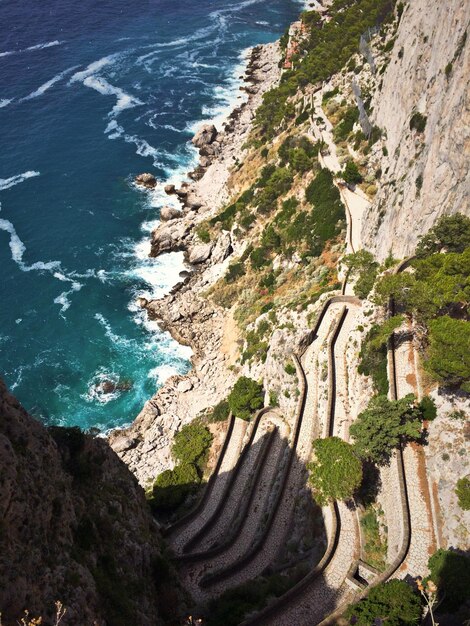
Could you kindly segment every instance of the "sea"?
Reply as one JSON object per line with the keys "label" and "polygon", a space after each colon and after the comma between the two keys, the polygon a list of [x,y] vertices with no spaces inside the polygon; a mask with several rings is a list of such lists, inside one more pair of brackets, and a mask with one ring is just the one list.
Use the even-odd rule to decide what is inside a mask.
{"label": "sea", "polygon": [[191,350],[178,344],[145,315],[135,302],[138,297],[159,298],[170,290],[184,268],[183,253],[172,253],[153,260],[148,257],[150,232],[158,224],[159,208],[169,201],[160,190],[149,192],[134,186],[134,175],[149,171],[161,182],[180,182],[195,163],[196,154],[189,141],[200,123],[213,119],[218,123],[243,97],[239,89],[249,46],[276,40],[303,9],[301,2],[292,0],[154,0],[138,3],[127,0],[0,0],[0,376],[26,409],[42,422],[104,431],[131,423],[147,399],[173,374],[189,371]]}

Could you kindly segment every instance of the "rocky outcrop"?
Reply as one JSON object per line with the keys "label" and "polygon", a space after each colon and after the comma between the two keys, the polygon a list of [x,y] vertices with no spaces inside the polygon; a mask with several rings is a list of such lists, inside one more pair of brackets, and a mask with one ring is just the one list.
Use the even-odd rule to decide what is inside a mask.
{"label": "rocky outcrop", "polygon": [[136,184],[137,184],[146,188],[152,189],[156,186],[157,182],[156,177],[149,173],[143,173],[138,175],[137,175],[135,179]]}
{"label": "rocky outcrop", "polygon": [[192,140],[193,145],[196,147],[201,148],[210,144],[212,144],[217,136],[217,131],[216,127],[212,124],[205,124],[198,130]]}
{"label": "rocky outcrop", "polygon": [[[402,258],[413,252],[419,236],[427,231],[441,215],[459,212],[470,214],[468,156],[470,149],[470,105],[468,85],[468,70],[470,62],[470,37],[467,32],[470,18],[470,4],[464,0],[455,0],[445,3],[416,0],[405,4],[389,64],[383,76],[378,79],[383,81],[372,102],[373,122],[384,131],[387,156],[382,159],[382,175],[380,189],[372,206],[363,219],[362,238],[364,244],[382,259],[392,251],[395,256]],[[425,128],[421,131],[410,128],[411,117],[417,112],[425,117]]]}
{"label": "rocky outcrop", "polygon": [[151,242],[151,252],[149,256],[156,257],[163,253],[185,250],[186,244],[186,240],[194,225],[190,220],[183,219],[172,219],[171,221],[161,223],[153,232]]}
{"label": "rocky outcrop", "polygon": [[[68,610],[62,624],[66,626],[135,624],[152,626],[164,623],[165,604],[169,600],[177,605],[179,596],[174,583],[154,566],[161,561],[160,535],[146,503],[143,491],[132,474],[102,438],[95,439],[75,429],[46,428],[31,418],[0,381],[0,609],[4,626],[14,626],[27,607],[31,616],[43,616],[43,624],[53,624],[54,602],[59,599]],[[132,440],[125,444],[122,440],[117,447],[133,446]]]}
{"label": "rocky outcrop", "polygon": [[213,248],[213,244],[209,243],[205,244],[196,245],[189,250],[189,262],[194,265],[203,263],[208,260],[211,254]]}
{"label": "rocky outcrop", "polygon": [[166,205],[160,209],[160,217],[161,221],[168,221],[181,217],[182,214],[180,210],[175,207]]}

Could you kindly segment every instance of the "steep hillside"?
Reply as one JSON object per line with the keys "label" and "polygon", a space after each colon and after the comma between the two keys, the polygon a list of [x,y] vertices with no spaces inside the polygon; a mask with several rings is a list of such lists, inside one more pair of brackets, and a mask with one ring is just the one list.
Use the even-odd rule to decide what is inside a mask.
{"label": "steep hillside", "polygon": [[176,587],[172,589],[168,567],[162,556],[162,543],[141,489],[132,475],[103,439],[94,439],[75,429],[47,429],[30,417],[0,381],[0,606],[4,626],[16,625],[27,608],[31,617],[43,616],[43,624],[52,624],[56,601],[61,601],[67,612],[61,623],[65,625],[103,624],[152,626],[165,623],[163,617],[174,616],[179,599]]}
{"label": "steep hillside", "polygon": [[[470,5],[464,0],[452,0],[446,3],[417,0],[405,3],[388,64],[383,74],[377,78],[379,87],[372,99],[372,121],[383,131],[388,155],[381,160],[383,175],[378,193],[363,222],[362,233],[364,245],[383,259],[391,249],[395,256],[401,258],[412,253],[420,235],[426,232],[440,215],[461,212],[470,215],[470,177],[468,169],[468,156],[470,152],[470,105],[468,83],[470,63],[470,44],[469,39]],[[423,116],[424,129],[411,128],[413,116],[418,113]]]}

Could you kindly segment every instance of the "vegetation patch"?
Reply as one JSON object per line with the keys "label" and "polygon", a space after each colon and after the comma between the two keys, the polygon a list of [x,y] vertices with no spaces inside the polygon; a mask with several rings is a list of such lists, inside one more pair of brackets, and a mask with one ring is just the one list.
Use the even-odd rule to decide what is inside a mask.
{"label": "vegetation patch", "polygon": [[228,397],[228,402],[230,409],[235,416],[248,421],[254,412],[262,408],[264,400],[264,391],[262,385],[250,378],[243,376],[238,379]]}
{"label": "vegetation patch", "polygon": [[315,500],[322,506],[333,500],[343,500],[351,497],[359,487],[362,481],[362,463],[356,455],[352,446],[338,437],[327,437],[329,438],[316,440],[313,445],[315,460],[307,465],[309,472],[309,481],[313,488]]}
{"label": "vegetation patch", "polygon": [[421,425],[422,413],[412,393],[396,401],[391,401],[385,396],[376,396],[371,399],[366,410],[359,414],[358,419],[350,426],[350,433],[354,440],[354,449],[359,457],[381,465],[387,463],[393,450],[402,442],[419,438],[421,434]]}

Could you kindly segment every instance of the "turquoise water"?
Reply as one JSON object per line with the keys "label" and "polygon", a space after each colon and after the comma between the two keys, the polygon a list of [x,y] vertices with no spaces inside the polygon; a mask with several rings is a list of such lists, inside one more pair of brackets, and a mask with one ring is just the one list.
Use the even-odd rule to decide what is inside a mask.
{"label": "turquoise water", "polygon": [[[179,180],[190,167],[196,155],[187,143],[199,121],[216,117],[237,101],[243,53],[250,45],[275,40],[299,12],[300,4],[289,0],[203,1],[199,3],[158,1],[136,5],[120,0],[93,2],[12,0],[0,4],[0,118],[0,374],[27,409],[45,422],[105,429],[131,422],[147,398],[163,383],[170,373],[188,371],[190,352],[146,320],[144,313],[135,305],[136,296],[158,297],[169,290],[183,268],[182,253],[147,259],[149,234],[157,222],[163,195],[137,190],[131,181],[138,172],[151,171],[161,180]],[[99,383],[105,380],[126,382],[129,389],[107,393],[100,392]]]}

